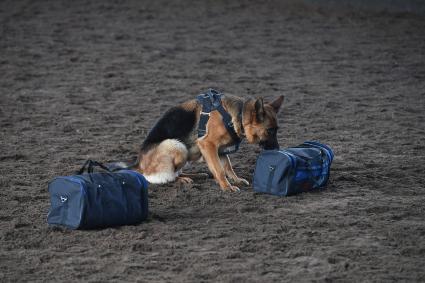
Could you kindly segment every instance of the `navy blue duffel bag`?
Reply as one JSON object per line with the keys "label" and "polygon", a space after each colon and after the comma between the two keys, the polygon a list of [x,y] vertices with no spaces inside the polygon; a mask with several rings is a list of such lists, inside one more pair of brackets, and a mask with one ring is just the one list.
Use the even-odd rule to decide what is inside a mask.
{"label": "navy blue duffel bag", "polygon": [[[51,205],[47,219],[48,224],[65,226],[71,229],[89,229],[107,227],[122,225],[132,225],[137,224],[146,219],[148,215],[148,199],[147,182],[141,174],[135,171],[127,170],[122,170],[113,172],[99,162],[88,160],[77,174],[73,176],[58,177],[54,179],[49,183],[48,187],[50,195]],[[93,173],[93,167],[99,167],[103,169],[103,172]],[[87,174],[83,174],[86,170]]]}
{"label": "navy blue duffel bag", "polygon": [[312,141],[307,141],[298,146],[280,150],[264,150],[257,159],[253,182],[254,191],[264,193],[282,196],[287,196],[320,188],[326,185],[330,172],[330,168],[334,155],[332,149],[326,145]]}

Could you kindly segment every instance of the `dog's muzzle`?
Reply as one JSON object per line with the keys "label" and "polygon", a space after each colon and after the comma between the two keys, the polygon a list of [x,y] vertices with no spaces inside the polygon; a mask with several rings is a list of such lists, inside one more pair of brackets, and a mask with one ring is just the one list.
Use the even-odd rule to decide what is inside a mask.
{"label": "dog's muzzle", "polygon": [[279,149],[279,146],[277,138],[277,127],[273,128],[271,128],[267,129],[267,133],[268,137],[267,140],[260,141],[259,146],[266,150],[272,150]]}

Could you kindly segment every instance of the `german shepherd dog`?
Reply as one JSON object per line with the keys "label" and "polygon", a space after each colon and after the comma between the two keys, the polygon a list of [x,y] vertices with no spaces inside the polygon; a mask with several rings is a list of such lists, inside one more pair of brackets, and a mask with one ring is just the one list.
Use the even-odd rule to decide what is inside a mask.
{"label": "german shepherd dog", "polygon": [[[227,191],[239,191],[238,185],[249,185],[248,181],[237,176],[233,169],[228,155],[219,153],[221,149],[232,143],[232,138],[225,126],[219,111],[211,111],[206,126],[206,134],[199,138],[197,132],[202,109],[202,105],[195,99],[193,99],[171,108],[160,118],[148,134],[141,147],[135,169],[143,174],[150,183],[159,184],[176,181],[187,183],[192,183],[191,175],[182,173],[183,167],[189,162],[203,160],[207,163],[209,169],[222,190]],[[264,103],[262,98],[244,100],[238,97],[225,94],[221,100],[224,108],[231,116],[236,134],[241,138],[246,138],[249,143],[258,144],[265,149],[277,149],[279,145],[277,139],[277,114],[282,104],[284,97],[280,96],[271,103]]]}

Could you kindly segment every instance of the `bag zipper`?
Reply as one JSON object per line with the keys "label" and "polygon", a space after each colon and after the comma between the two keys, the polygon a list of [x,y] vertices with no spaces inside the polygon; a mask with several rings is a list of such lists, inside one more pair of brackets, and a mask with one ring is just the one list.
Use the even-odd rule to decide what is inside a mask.
{"label": "bag zipper", "polygon": [[269,168],[269,175],[267,183],[266,191],[270,193],[271,193],[271,188],[272,182],[274,175],[276,167],[275,165],[270,165]]}

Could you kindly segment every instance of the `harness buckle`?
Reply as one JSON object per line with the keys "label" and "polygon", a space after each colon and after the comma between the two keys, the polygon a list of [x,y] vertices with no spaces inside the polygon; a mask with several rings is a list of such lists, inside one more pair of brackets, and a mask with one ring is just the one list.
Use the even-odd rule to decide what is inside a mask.
{"label": "harness buckle", "polygon": [[200,113],[201,115],[205,115],[210,116],[211,115],[210,112],[205,112],[201,111]]}

